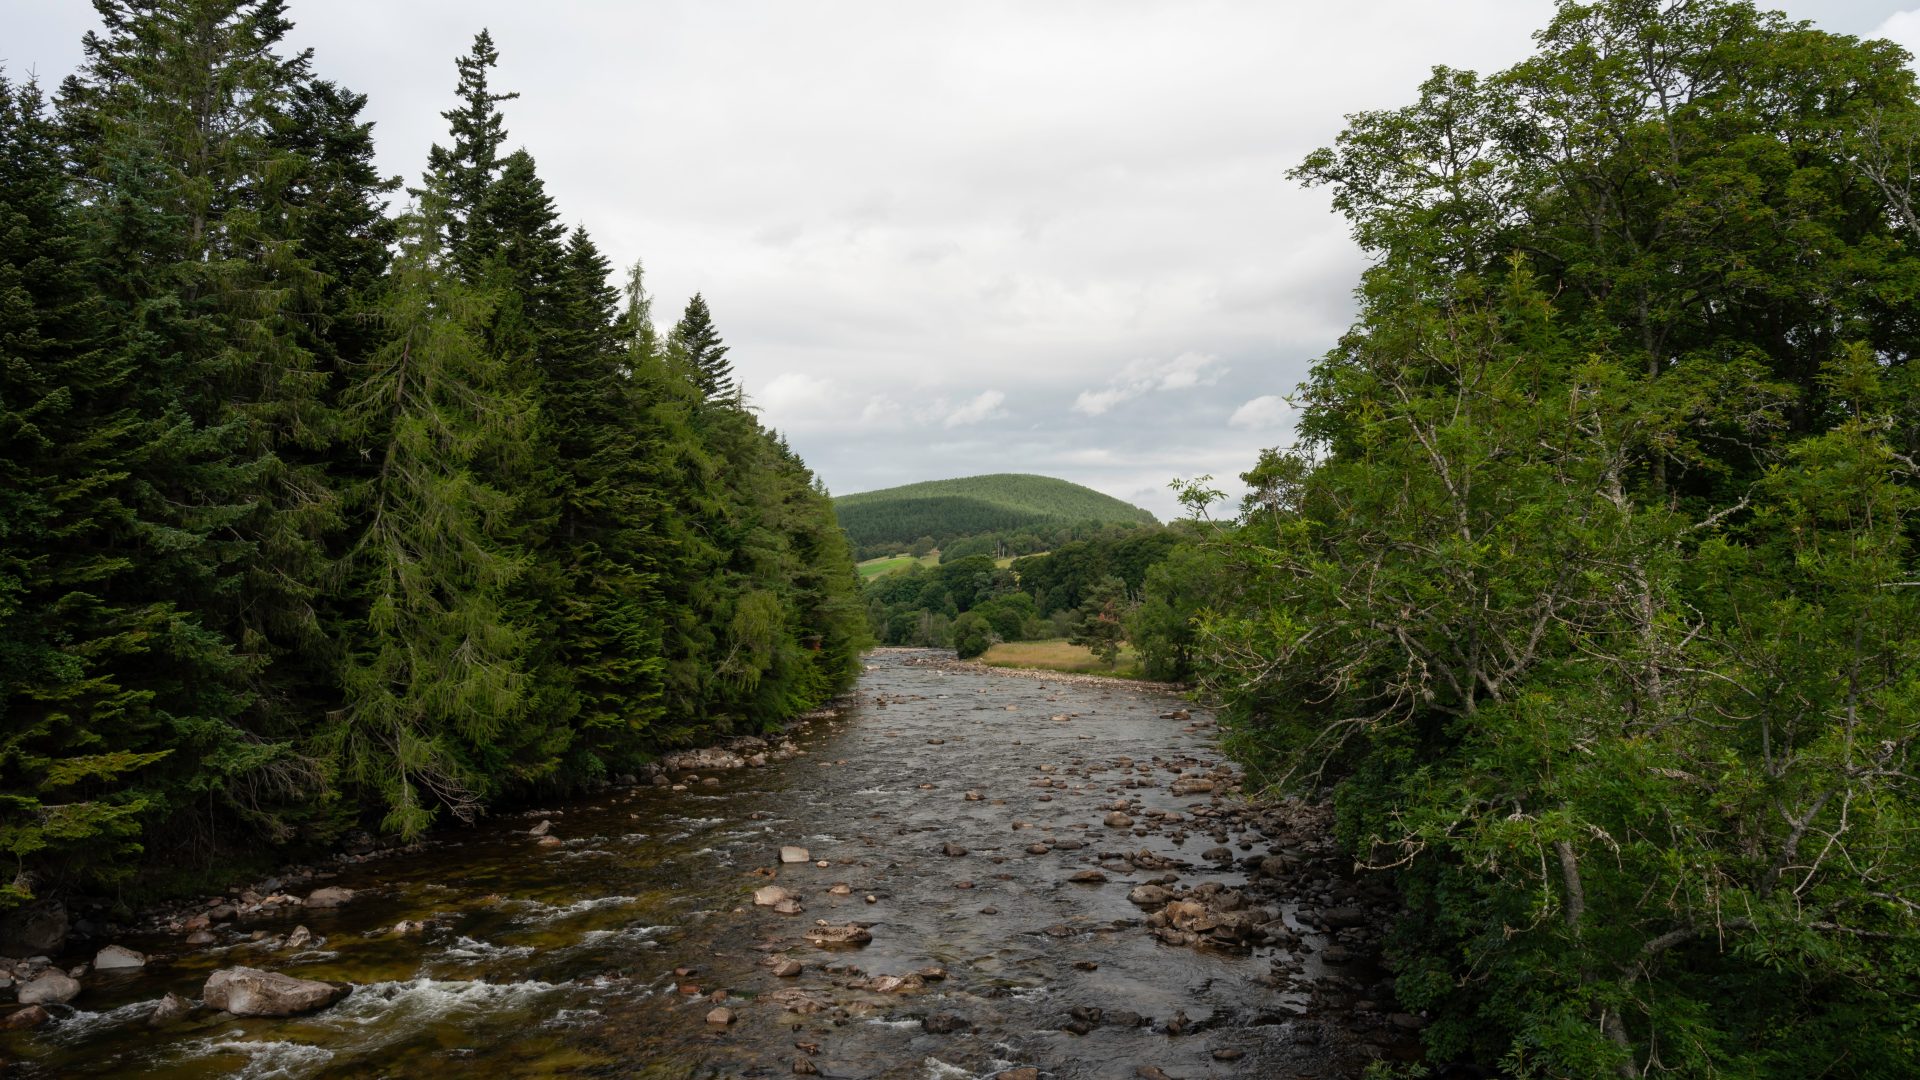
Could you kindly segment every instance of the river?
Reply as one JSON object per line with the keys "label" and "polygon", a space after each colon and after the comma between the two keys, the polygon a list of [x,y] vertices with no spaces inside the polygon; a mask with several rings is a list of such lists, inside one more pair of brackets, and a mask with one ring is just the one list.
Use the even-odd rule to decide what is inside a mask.
{"label": "river", "polygon": [[[816,1075],[960,1080],[1034,1068],[1042,1078],[1351,1076],[1378,1054],[1406,1055],[1408,1039],[1365,1000],[1379,973],[1319,961],[1332,940],[1285,895],[1271,900],[1299,940],[1242,949],[1168,945],[1154,936],[1128,891],[1143,882],[1244,887],[1248,862],[1268,854],[1301,855],[1299,837],[1270,837],[1233,794],[1173,794],[1176,777],[1226,779],[1207,717],[1164,718],[1185,704],[1162,690],[987,672],[908,650],[881,650],[839,712],[794,736],[803,754],[762,768],[715,772],[679,791],[648,786],[489,819],[407,854],[348,867],[328,883],[358,890],[350,903],[221,925],[214,945],[189,949],[177,934],[125,940],[153,955],[143,970],[90,975],[86,991],[41,1031],[0,1036],[0,1062],[9,1076],[580,1076],[703,1077]],[[166,1027],[147,1025],[153,1001],[168,991],[196,999],[210,971],[242,964],[355,986],[331,1009],[292,1019],[239,1019],[203,1008]],[[866,924],[871,943],[825,949],[801,938],[816,922]],[[797,895],[803,913],[754,906],[753,891],[773,883]],[[542,847],[527,831],[541,820],[562,843]],[[1174,875],[1137,868],[1128,856],[1178,865]],[[806,847],[809,862],[781,865],[781,846]],[[303,948],[283,943],[297,923],[317,937]],[[1236,862],[1202,859],[1225,840]],[[733,1010],[732,1023],[709,1023],[716,1006]],[[1139,827],[1107,825],[1117,809]],[[1097,868],[1106,882],[1068,880]]]}

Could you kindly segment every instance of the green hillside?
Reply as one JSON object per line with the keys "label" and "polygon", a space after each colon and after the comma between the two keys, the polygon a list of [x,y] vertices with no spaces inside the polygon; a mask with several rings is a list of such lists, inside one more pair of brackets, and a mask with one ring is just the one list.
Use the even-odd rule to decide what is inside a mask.
{"label": "green hillside", "polygon": [[856,545],[891,543],[909,544],[923,536],[945,539],[1052,525],[1093,523],[1152,524],[1156,520],[1150,512],[1088,488],[1059,479],[1027,474],[997,474],[926,482],[838,497],[833,501],[840,523]]}

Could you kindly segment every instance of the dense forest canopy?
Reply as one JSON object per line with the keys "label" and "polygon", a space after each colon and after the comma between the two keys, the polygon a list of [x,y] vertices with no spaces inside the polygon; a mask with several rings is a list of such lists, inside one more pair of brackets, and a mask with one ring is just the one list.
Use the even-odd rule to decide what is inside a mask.
{"label": "dense forest canopy", "polygon": [[[1244,477],[1251,491],[1230,525],[1158,563],[1133,622],[1138,638],[1162,642],[1222,707],[1236,746],[1284,789],[1333,794],[1342,838],[1361,863],[1395,879],[1408,909],[1391,950],[1398,998],[1438,1018],[1424,1035],[1435,1059],[1497,1062],[1515,1077],[1902,1077],[1920,1060],[1920,492],[1920,223],[1913,202],[1920,107],[1910,56],[1889,43],[1836,36],[1732,0],[1563,2],[1526,61],[1489,77],[1441,67],[1406,107],[1354,115],[1335,145],[1312,155],[1295,175],[1327,190],[1374,261],[1360,283],[1358,320],[1300,390],[1299,446],[1265,454]],[[1202,481],[1185,485],[1184,501],[1203,513],[1219,496]]]}
{"label": "dense forest canopy", "polygon": [[1064,526],[1095,526],[1105,524],[1151,524],[1156,520],[1150,512],[1077,484],[1048,477],[1022,474],[996,474],[958,479],[931,481],[841,496],[833,500],[839,522],[862,553],[883,554],[906,549],[922,537],[931,538],[937,547],[955,539],[993,533],[1014,534]]}
{"label": "dense forest canopy", "polygon": [[127,879],[145,865],[187,869],[270,842],[321,844],[362,822],[405,836],[510,797],[600,785],[672,745],[777,723],[849,686],[866,631],[849,550],[823,487],[794,452],[742,405],[709,303],[697,295],[674,327],[657,330],[639,265],[620,284],[584,228],[566,228],[530,154],[512,147],[488,33],[458,62],[446,135],[396,213],[400,182],[376,171],[364,97],[319,76],[311,56],[284,47],[290,25],[279,0],[96,1],[103,28],[85,38],[85,64],[48,103],[36,84],[0,80],[0,848],[9,860],[0,906]]}

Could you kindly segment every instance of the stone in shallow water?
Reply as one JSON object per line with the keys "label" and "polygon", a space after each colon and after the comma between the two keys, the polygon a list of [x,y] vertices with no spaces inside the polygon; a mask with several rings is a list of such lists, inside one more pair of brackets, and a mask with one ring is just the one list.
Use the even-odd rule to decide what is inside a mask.
{"label": "stone in shallow water", "polygon": [[139,952],[117,945],[109,945],[98,951],[94,963],[95,969],[100,971],[136,969],[144,966],[147,958]]}
{"label": "stone in shallow water", "polygon": [[352,988],[329,983],[302,979],[246,967],[217,970],[207,980],[202,995],[206,1005],[241,1016],[291,1016],[325,1007],[345,996]]}
{"label": "stone in shallow water", "polygon": [[822,946],[855,945],[864,945],[872,940],[872,934],[866,929],[856,924],[832,925],[823,923],[807,930],[804,934],[807,940]]}
{"label": "stone in shallow water", "polygon": [[21,1005],[64,1004],[77,997],[81,990],[81,984],[70,976],[56,971],[49,971],[18,987],[16,998]]}
{"label": "stone in shallow water", "polygon": [[811,861],[811,856],[807,849],[803,847],[789,845],[780,847],[780,861],[784,864],[797,864]]}

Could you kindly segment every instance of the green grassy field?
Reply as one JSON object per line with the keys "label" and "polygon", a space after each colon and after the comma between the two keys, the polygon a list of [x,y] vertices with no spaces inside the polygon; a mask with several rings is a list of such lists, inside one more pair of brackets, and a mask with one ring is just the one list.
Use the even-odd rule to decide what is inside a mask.
{"label": "green grassy field", "polygon": [[903,570],[915,564],[930,567],[938,564],[938,553],[917,558],[910,555],[886,556],[861,562],[855,565],[862,580],[868,580],[886,574]]}
{"label": "green grassy field", "polygon": [[1068,673],[1107,675],[1124,678],[1141,678],[1135,655],[1130,646],[1123,646],[1114,669],[1107,669],[1087,647],[1069,644],[1064,638],[1041,641],[1007,642],[994,645],[978,659],[989,666],[1057,671]]}

